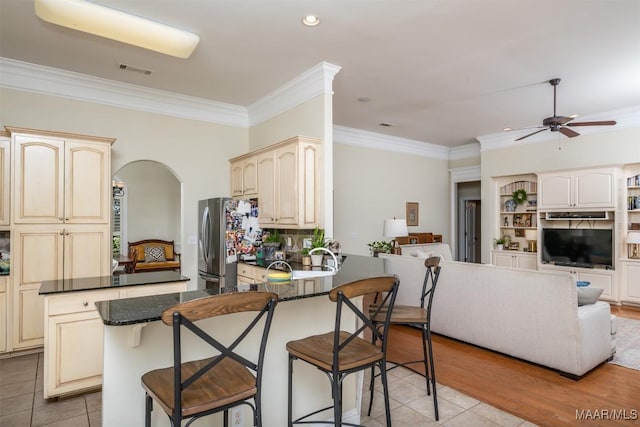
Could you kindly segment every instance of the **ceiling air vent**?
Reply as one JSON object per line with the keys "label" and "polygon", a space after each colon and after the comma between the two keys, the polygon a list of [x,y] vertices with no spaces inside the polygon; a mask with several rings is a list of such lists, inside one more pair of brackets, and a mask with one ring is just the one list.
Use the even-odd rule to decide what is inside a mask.
{"label": "ceiling air vent", "polygon": [[122,70],[147,75],[151,75],[152,71],[143,68],[125,64],[121,63],[119,65],[119,69]]}

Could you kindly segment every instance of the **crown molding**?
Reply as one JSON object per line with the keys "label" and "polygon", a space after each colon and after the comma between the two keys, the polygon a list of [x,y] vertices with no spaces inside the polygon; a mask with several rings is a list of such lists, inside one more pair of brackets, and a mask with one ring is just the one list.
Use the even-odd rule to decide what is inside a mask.
{"label": "crown molding", "polygon": [[336,125],[334,125],[334,143],[357,146],[360,147],[422,156],[432,158],[447,160],[449,159],[449,147],[403,138],[367,131]]}
{"label": "crown molding", "polygon": [[[587,116],[581,116],[578,121],[593,121],[614,119],[618,123],[614,126],[605,126],[581,127],[579,131],[581,135],[588,135],[613,132],[625,129],[636,128],[640,127],[640,105],[619,109]],[[520,136],[510,132],[501,132],[476,137],[480,144],[480,150],[481,152],[529,144],[556,140],[559,136],[555,133],[549,132],[543,132],[520,141],[514,141],[515,137]]]}
{"label": "crown molding", "polygon": [[341,70],[341,67],[336,65],[325,62],[321,62],[250,105],[248,109],[250,121],[250,126],[254,126],[263,122],[295,107],[321,94],[333,94],[333,90],[332,85],[334,76]]}
{"label": "crown molding", "polygon": [[472,143],[450,148],[449,156],[449,160],[460,160],[472,158],[478,158],[481,156],[479,143]]}
{"label": "crown molding", "polygon": [[245,107],[202,99],[125,83],[122,83],[78,73],[42,66],[0,57],[0,87],[71,99],[172,116],[245,128],[249,126],[248,113]]}

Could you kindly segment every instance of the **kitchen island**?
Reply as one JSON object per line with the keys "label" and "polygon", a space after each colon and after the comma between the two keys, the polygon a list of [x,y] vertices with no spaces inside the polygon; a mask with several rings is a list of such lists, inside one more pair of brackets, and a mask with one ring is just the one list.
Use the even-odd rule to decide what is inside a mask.
{"label": "kitchen island", "polygon": [[[145,395],[140,382],[141,376],[147,371],[172,365],[172,329],[159,321],[162,311],[180,302],[209,295],[212,290],[198,290],[157,296],[97,302],[98,311],[105,325],[104,340],[104,376],[102,396],[102,425],[107,427],[144,425]],[[264,426],[285,426],[287,422],[287,392],[288,358],[285,345],[288,341],[333,330],[335,317],[335,304],[328,299],[328,292],[336,286],[362,279],[389,275],[384,270],[383,259],[349,255],[335,275],[297,280],[282,285],[259,284],[251,285],[250,290],[265,290],[276,293],[280,300],[275,312],[267,345],[263,378],[262,408]],[[294,384],[294,415],[331,405],[331,392],[329,382],[323,373],[305,364],[298,364],[295,369]],[[243,328],[248,312],[203,320],[199,325],[206,330],[210,330],[223,340]],[[347,378],[344,384],[344,401],[345,421],[359,422],[361,377],[355,375]],[[184,337],[182,349],[189,360],[208,356],[207,349],[197,340],[189,340]],[[152,416],[152,426],[169,426],[169,420],[161,409],[157,407]],[[207,417],[193,425],[207,425],[222,426],[222,415],[218,414]],[[353,331],[356,327],[356,316],[344,317],[343,329]],[[240,407],[240,416],[244,421],[240,425],[250,425],[250,410]],[[232,323],[238,319],[238,328]]]}
{"label": "kitchen island", "polygon": [[102,381],[103,333],[104,327],[95,307],[95,301],[173,293],[186,290],[188,278],[176,272],[172,271],[96,277],[52,280],[42,282],[39,293],[44,296],[44,316],[45,322],[44,339],[44,379],[43,396],[47,398],[81,392],[99,387]]}

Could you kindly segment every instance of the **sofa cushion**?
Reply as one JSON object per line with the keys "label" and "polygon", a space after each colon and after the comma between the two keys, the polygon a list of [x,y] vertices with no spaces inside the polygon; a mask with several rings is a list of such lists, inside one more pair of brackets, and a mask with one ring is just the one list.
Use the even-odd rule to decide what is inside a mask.
{"label": "sofa cushion", "polygon": [[587,287],[577,287],[578,301],[579,306],[596,303],[603,291],[603,288]]}
{"label": "sofa cushion", "polygon": [[144,249],[144,262],[148,263],[151,262],[165,262],[166,260],[164,248],[160,246],[146,246]]}

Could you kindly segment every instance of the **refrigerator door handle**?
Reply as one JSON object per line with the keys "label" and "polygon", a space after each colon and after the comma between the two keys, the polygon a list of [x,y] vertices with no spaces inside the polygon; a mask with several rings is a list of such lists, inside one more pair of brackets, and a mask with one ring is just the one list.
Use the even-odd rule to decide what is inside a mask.
{"label": "refrigerator door handle", "polygon": [[206,265],[209,265],[209,255],[211,238],[210,234],[211,220],[209,208],[210,207],[206,206],[203,212],[202,224],[200,245],[201,247],[201,252]]}

